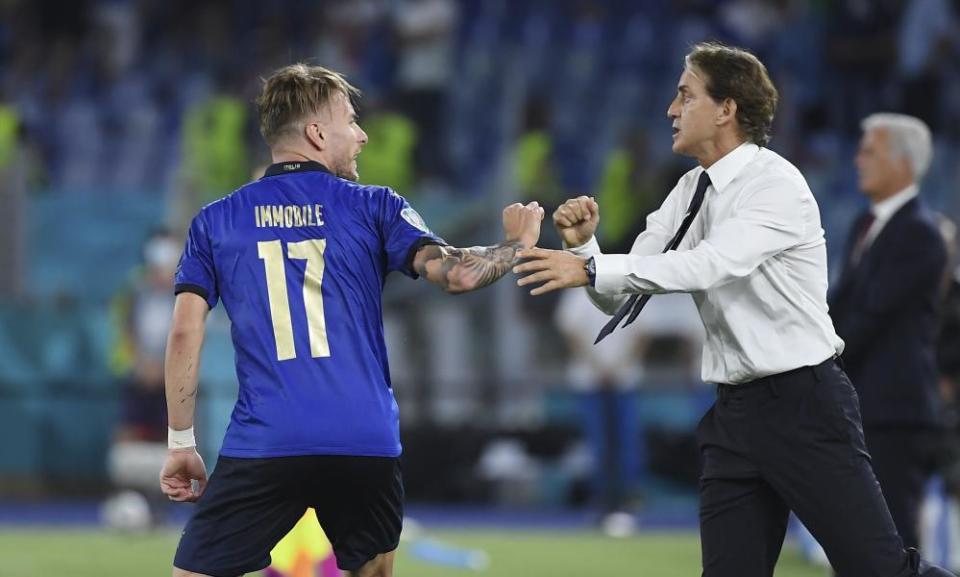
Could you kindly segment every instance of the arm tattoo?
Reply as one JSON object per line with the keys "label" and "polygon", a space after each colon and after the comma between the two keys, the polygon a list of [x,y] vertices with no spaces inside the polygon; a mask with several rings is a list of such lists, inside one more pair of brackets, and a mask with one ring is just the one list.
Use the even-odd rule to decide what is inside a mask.
{"label": "arm tattoo", "polygon": [[484,287],[494,282],[510,271],[518,261],[516,253],[523,248],[521,242],[513,241],[486,247],[457,248],[447,246],[429,245],[424,248],[424,257],[417,267],[417,272],[449,292],[466,292]]}
{"label": "arm tattoo", "polygon": [[189,392],[184,393],[184,387],[181,387],[179,391],[181,394],[179,401],[181,404],[195,397],[197,393],[197,388],[195,387]]}

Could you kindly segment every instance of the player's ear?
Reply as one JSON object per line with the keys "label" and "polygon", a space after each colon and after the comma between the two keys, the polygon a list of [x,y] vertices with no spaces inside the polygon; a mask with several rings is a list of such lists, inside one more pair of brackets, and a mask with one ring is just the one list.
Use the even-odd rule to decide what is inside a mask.
{"label": "player's ear", "polygon": [[716,122],[719,126],[735,119],[737,111],[737,102],[731,98],[727,98],[721,102],[717,112]]}
{"label": "player's ear", "polygon": [[319,151],[325,149],[325,139],[322,126],[318,122],[304,124],[304,135],[306,139],[315,149]]}

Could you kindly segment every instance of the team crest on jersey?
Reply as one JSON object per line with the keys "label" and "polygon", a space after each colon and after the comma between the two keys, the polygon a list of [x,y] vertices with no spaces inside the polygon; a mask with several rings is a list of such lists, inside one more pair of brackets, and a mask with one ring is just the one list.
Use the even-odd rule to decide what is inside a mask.
{"label": "team crest on jersey", "polygon": [[400,212],[403,219],[416,228],[428,234],[432,234],[422,218],[416,210],[411,207],[407,207]]}

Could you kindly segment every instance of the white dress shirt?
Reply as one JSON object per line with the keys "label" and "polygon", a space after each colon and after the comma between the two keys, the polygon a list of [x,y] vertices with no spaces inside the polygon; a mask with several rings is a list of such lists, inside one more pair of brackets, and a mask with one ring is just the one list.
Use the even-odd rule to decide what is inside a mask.
{"label": "white dress shirt", "polygon": [[698,166],[683,176],[659,209],[648,216],[646,229],[636,240],[629,255],[603,255],[595,238],[569,251],[582,256],[595,256],[596,286],[587,290],[596,306],[610,315],[633,293],[692,292],[707,334],[702,359],[702,377],[705,382],[736,384],[818,363],[842,352],[844,343],[835,333],[826,302],[828,283],[826,246],[817,204],[803,176],[791,163],[772,151],[746,142],[706,169],[711,179],[702,208],[676,251],[660,254],[679,226],[693,196],[702,168]]}

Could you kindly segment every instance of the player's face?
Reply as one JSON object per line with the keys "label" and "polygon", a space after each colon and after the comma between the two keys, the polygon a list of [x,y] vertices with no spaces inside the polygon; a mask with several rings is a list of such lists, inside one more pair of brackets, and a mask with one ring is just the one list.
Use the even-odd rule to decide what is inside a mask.
{"label": "player's face", "polygon": [[329,118],[324,127],[324,138],[329,166],[328,167],[335,175],[348,180],[356,181],[359,177],[358,171],[357,158],[368,139],[367,134],[359,127],[357,115],[348,97],[342,93],[338,93],[330,103]]}
{"label": "player's face", "polygon": [[707,93],[703,73],[696,69],[687,67],[680,77],[676,96],[668,108],[667,115],[672,120],[673,132],[672,152],[688,156],[699,157],[704,150],[705,145],[714,139],[717,129],[715,121],[720,107]]}
{"label": "player's face", "polygon": [[906,187],[911,179],[911,174],[907,160],[893,152],[889,135],[885,129],[877,128],[866,131],[861,140],[855,162],[858,172],[859,188],[870,198],[880,200]]}

